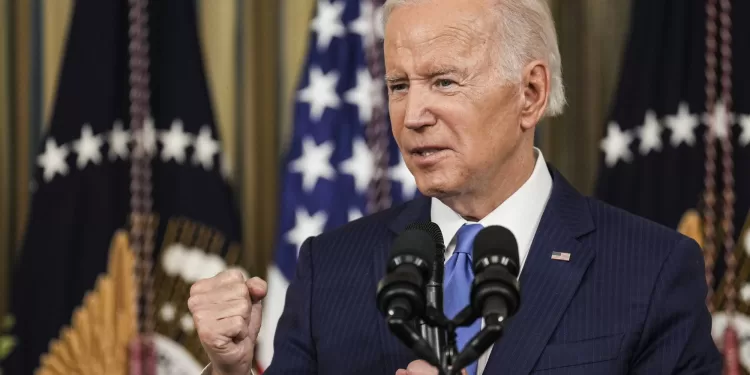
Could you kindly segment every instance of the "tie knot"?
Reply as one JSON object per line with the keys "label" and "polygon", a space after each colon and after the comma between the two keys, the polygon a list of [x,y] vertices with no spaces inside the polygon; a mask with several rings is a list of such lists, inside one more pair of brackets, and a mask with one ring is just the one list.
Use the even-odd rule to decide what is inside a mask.
{"label": "tie knot", "polygon": [[484,227],[480,224],[464,224],[457,232],[456,252],[461,253],[472,254],[473,242],[474,239],[478,233]]}

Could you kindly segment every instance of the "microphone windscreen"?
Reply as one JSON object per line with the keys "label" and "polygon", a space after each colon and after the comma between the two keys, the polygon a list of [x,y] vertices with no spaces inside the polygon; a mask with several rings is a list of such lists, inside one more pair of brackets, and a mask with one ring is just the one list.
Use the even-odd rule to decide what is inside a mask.
{"label": "microphone windscreen", "polygon": [[424,231],[416,229],[407,229],[396,238],[392,246],[390,257],[394,258],[401,255],[410,255],[420,259],[428,264],[432,264],[434,262],[435,254],[435,242],[430,234]]}
{"label": "microphone windscreen", "polygon": [[519,259],[518,246],[515,237],[509,229],[501,226],[488,226],[480,231],[475,237],[473,247],[473,257],[474,267],[485,258],[493,256],[505,257],[515,263],[516,269],[516,277],[518,271]]}
{"label": "microphone windscreen", "polygon": [[420,230],[428,233],[436,244],[444,248],[444,241],[442,233],[439,226],[435,223],[430,221],[425,221],[423,222],[419,222],[413,223],[406,227],[407,230],[412,229]]}

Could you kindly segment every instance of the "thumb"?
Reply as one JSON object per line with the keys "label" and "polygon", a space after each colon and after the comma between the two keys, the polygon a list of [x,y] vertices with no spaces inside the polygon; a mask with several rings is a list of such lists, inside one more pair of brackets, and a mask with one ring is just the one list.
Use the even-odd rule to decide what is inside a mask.
{"label": "thumb", "polygon": [[262,301],[266,294],[267,290],[267,285],[265,281],[257,277],[246,280],[246,285],[249,291],[251,302],[250,316],[248,324],[250,337],[254,341],[256,340],[261,326],[263,306]]}

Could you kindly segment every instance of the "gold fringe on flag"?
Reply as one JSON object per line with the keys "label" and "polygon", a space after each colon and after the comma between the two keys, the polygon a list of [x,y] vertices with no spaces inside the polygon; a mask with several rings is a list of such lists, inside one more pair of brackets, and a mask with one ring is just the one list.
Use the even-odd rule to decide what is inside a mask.
{"label": "gold fringe on flag", "polygon": [[107,272],[98,278],[94,289],[85,295],[83,304],[73,312],[72,326],[63,328],[59,338],[51,342],[48,353],[43,355],[35,375],[128,375],[128,344],[137,334],[137,312],[135,304],[136,286],[133,271],[135,259],[128,240],[128,234],[124,231],[117,231],[114,236],[111,244]]}

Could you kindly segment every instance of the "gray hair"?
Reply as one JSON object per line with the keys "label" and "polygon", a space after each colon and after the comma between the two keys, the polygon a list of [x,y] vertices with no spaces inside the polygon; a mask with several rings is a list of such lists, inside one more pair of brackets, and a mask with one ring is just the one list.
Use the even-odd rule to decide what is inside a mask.
{"label": "gray hair", "polygon": [[[562,72],[561,61],[554,23],[549,6],[546,0],[495,0],[492,11],[498,16],[501,45],[501,67],[500,72],[503,79],[515,83],[519,83],[521,78],[521,72],[525,64],[535,59],[545,60],[550,69],[550,93],[544,116],[555,116],[561,114],[566,103],[564,88],[562,80]],[[417,2],[421,0],[386,0],[383,9],[382,25],[384,30],[390,14],[397,7]]]}

